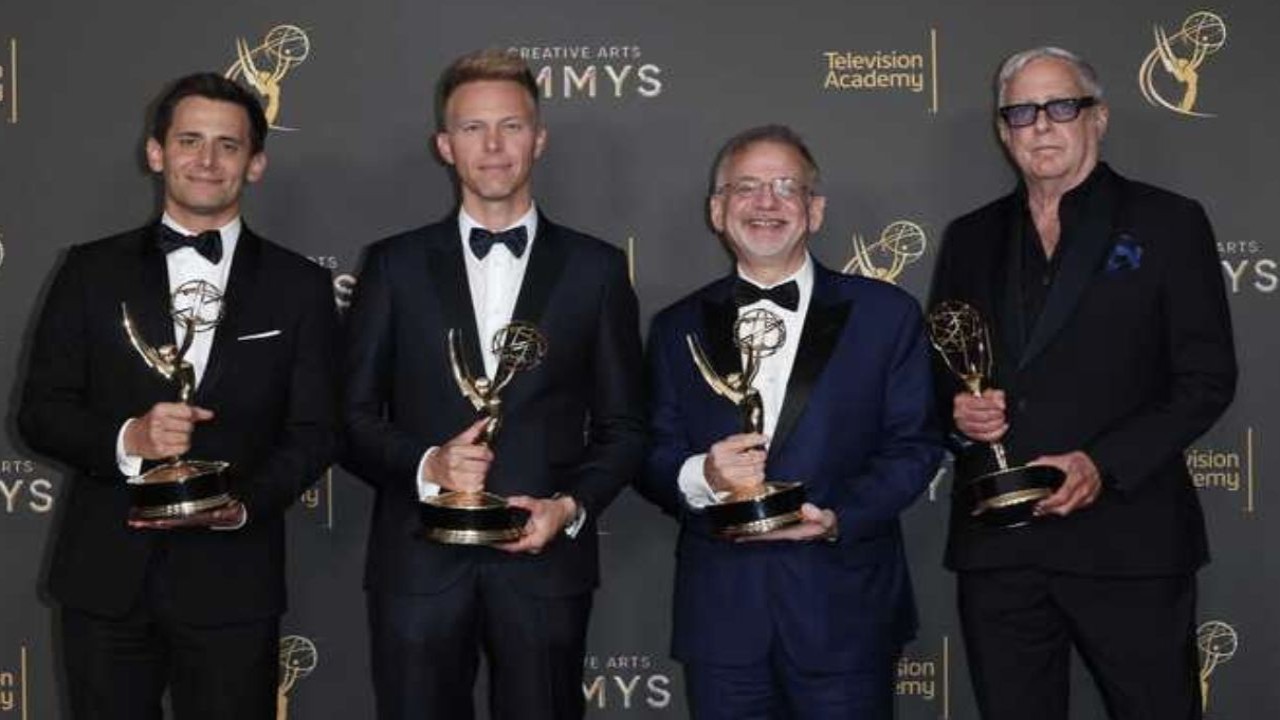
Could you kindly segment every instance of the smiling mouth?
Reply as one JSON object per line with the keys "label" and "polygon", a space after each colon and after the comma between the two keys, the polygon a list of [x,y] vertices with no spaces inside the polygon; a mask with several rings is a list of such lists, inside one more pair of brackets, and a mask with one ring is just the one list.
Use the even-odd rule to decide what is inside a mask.
{"label": "smiling mouth", "polygon": [[747,226],[755,228],[776,229],[786,226],[787,222],[781,219],[765,218],[756,218],[747,221]]}

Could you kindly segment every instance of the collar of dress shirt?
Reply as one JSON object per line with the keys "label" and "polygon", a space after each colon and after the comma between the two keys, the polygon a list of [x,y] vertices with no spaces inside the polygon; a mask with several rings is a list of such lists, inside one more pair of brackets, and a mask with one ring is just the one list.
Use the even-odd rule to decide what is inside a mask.
{"label": "collar of dress shirt", "polygon": [[464,208],[459,207],[458,221],[460,236],[465,257],[476,259],[469,249],[468,239],[473,228],[483,228],[495,232],[500,232],[520,226],[524,226],[526,230],[527,242],[522,258],[529,258],[535,240],[538,223],[538,216],[536,203],[531,202],[529,209],[517,221],[506,227],[500,228],[486,228],[468,214]]}
{"label": "collar of dress shirt", "polygon": [[[218,229],[221,235],[223,250],[222,260],[219,265],[227,262],[233,256],[243,225],[241,217],[237,216],[225,225]],[[161,222],[171,229],[185,235],[197,235],[198,233],[183,227],[166,212],[162,215]],[[194,249],[184,248],[175,252],[190,252],[195,253]],[[197,253],[198,258],[205,259]]]}
{"label": "collar of dress shirt", "polygon": [[[806,253],[802,266],[791,275],[775,283],[768,285],[762,284],[748,275],[740,264],[736,270],[737,276],[745,281],[763,289],[769,289],[793,280],[797,283],[799,302],[795,312],[801,316],[806,312],[812,293],[814,282],[814,273],[813,266],[810,256]],[[781,308],[776,308],[783,312],[791,312]]]}

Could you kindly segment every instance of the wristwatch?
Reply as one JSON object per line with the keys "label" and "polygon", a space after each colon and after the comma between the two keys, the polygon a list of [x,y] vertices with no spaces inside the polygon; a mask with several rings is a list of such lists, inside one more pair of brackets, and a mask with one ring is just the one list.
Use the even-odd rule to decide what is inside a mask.
{"label": "wristwatch", "polygon": [[575,539],[585,524],[586,520],[586,511],[584,506],[577,499],[566,493],[558,492],[551,496],[551,500],[557,500],[568,497],[574,502],[575,512],[571,520],[567,523],[563,529],[564,535],[571,539]]}

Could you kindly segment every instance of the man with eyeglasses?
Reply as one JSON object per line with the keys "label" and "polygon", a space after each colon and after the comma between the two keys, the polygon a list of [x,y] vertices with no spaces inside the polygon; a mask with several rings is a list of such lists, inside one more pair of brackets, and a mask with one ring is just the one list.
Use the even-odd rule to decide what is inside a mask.
{"label": "man with eyeglasses", "polygon": [[[651,452],[639,490],[681,521],[674,612],[673,655],[685,665],[689,704],[694,718],[891,718],[894,667],[901,645],[915,633],[916,615],[898,516],[925,489],[942,454],[920,308],[911,296],[887,283],[835,273],[819,265],[809,254],[808,239],[822,224],[826,198],[817,192],[818,168],[804,142],[787,127],[766,126],[745,131],[728,141],[716,156],[709,206],[710,222],[736,260],[736,270],[666,309],[655,318],[649,338]],[[738,409],[712,391],[694,364],[686,338],[695,335],[722,376],[741,370],[730,328],[743,313],[766,309],[784,323],[786,340],[775,354],[763,358],[753,385],[762,402],[763,434],[743,433]],[[739,543],[715,537],[704,509],[735,491],[757,486],[767,479],[803,482],[808,500],[797,523]]]}
{"label": "man with eyeglasses", "polygon": [[958,572],[959,608],[977,704],[986,720],[1066,720],[1070,649],[1073,645],[1093,675],[1112,719],[1201,718],[1195,631],[1195,571],[1208,560],[1203,516],[1183,459],[1185,448],[1220,416],[1233,397],[1236,372],[1229,312],[1212,230],[1198,202],[1123,177],[1097,159],[1109,114],[1094,70],[1075,54],[1056,48],[1038,48],[1011,55],[998,73],[997,131],[1022,180],[1014,192],[953,222],[946,233],[935,270],[931,302],[959,300],[976,307],[991,328],[995,388],[977,397],[964,392],[939,363],[935,365],[940,405],[951,420],[958,454],[974,443],[1002,442],[1012,462],[1051,465],[1065,472],[1065,482],[1037,506],[1037,518],[1022,528],[984,529],[956,503],[951,518],[947,565]]}

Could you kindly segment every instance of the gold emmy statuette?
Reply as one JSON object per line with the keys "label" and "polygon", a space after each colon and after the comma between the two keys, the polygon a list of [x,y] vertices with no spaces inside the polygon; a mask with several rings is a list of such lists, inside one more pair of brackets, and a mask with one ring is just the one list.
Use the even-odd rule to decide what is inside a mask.
{"label": "gold emmy statuette", "polygon": [[[493,379],[473,376],[460,350],[458,331],[451,329],[447,337],[448,354],[453,378],[461,393],[486,420],[476,443],[492,447],[502,423],[500,394],[518,373],[530,370],[539,364],[547,352],[547,341],[537,328],[527,323],[515,321],[501,328],[491,339],[491,348],[498,361]],[[528,518],[528,511],[508,505],[505,498],[485,491],[477,492],[445,492],[427,499],[420,505],[426,538],[442,543],[469,545],[491,545],[519,539]]]}
{"label": "gold emmy statuette", "polygon": [[278,658],[280,673],[277,691],[277,707],[276,720],[288,720],[289,694],[298,681],[309,675],[318,665],[318,653],[314,644],[308,638],[296,635],[290,635],[280,639]]}
{"label": "gold emmy statuette", "polygon": [[859,233],[852,236],[853,253],[843,268],[843,272],[872,278],[895,284],[906,267],[920,259],[926,249],[927,239],[923,229],[915,223],[901,219],[885,227],[877,241],[869,245]]}
{"label": "gold emmy statuette", "polygon": [[[785,324],[780,318],[767,310],[760,308],[743,313],[734,324],[734,344],[740,352],[742,371],[722,375],[715,370],[694,334],[687,335],[686,340],[694,362],[704,380],[712,391],[736,405],[742,417],[742,433],[762,433],[764,413],[762,398],[752,384],[759,370],[761,360],[777,352],[786,342]],[[801,518],[800,509],[805,500],[804,485],[798,482],[763,482],[758,486],[734,493],[726,493],[704,509],[714,533],[722,537],[731,538],[763,534],[799,522]]]}
{"label": "gold emmy statuette", "polygon": [[1202,697],[1202,712],[1207,712],[1209,703],[1210,677],[1217,667],[1232,659],[1238,648],[1239,640],[1236,631],[1226,623],[1215,619],[1204,623],[1197,629],[1197,642],[1200,659],[1199,678]]}
{"label": "gold emmy statuette", "polygon": [[[956,463],[957,482],[956,495],[969,506],[971,514],[990,526],[1009,528],[1027,524],[1035,517],[1033,511],[1036,503],[1052,494],[1065,478],[1063,471],[1053,467],[1034,465],[1010,466],[1005,448],[1000,442],[979,443],[969,447],[978,452],[962,452]],[[993,359],[989,329],[976,309],[961,301],[944,301],[935,306],[928,318],[928,329],[932,344],[948,368],[973,396],[980,396],[992,371]]]}
{"label": "gold emmy statuette", "polygon": [[[211,510],[231,502],[225,470],[230,466],[228,462],[191,460],[174,457],[128,481],[132,505],[131,516],[142,519],[180,518]],[[164,379],[177,386],[179,403],[189,403],[195,384],[194,368],[185,358],[197,333],[210,330],[221,321],[222,295],[216,286],[204,281],[191,281],[180,286],[171,296],[170,315],[182,328],[182,340],[180,348],[170,344],[154,347],[142,338],[125,304],[121,305],[123,326],[132,346],[147,365]]]}

